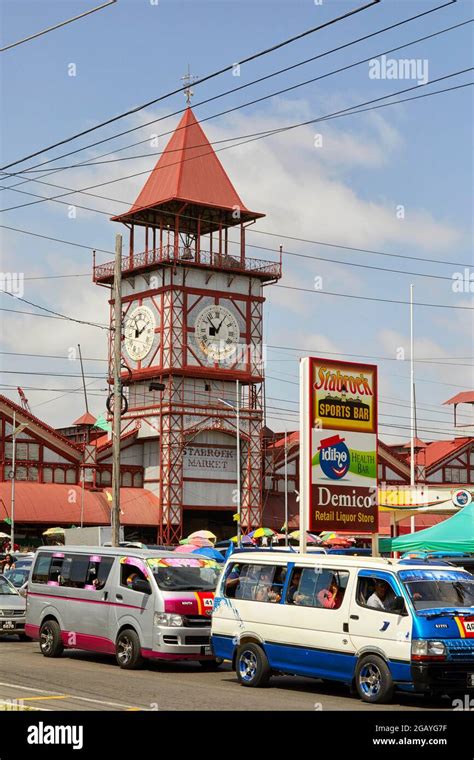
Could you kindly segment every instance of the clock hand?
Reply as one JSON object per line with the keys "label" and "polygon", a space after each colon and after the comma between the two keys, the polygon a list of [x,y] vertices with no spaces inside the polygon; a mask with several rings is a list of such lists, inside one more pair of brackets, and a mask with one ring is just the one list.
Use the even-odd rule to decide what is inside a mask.
{"label": "clock hand", "polygon": [[224,315],[224,317],[219,324],[219,325],[216,329],[215,327],[216,335],[219,332],[222,325],[226,317]]}

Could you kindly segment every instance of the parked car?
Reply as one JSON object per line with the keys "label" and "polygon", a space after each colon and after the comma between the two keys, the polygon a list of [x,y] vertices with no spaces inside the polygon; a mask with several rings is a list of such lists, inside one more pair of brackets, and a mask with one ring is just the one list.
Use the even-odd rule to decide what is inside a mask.
{"label": "parked car", "polygon": [[27,584],[31,565],[31,561],[28,565],[23,565],[7,571],[3,574],[7,579],[19,592],[22,596],[26,595]]}
{"label": "parked car", "polygon": [[17,634],[21,640],[29,640],[25,633],[26,601],[4,575],[0,575],[0,635],[5,634]]}

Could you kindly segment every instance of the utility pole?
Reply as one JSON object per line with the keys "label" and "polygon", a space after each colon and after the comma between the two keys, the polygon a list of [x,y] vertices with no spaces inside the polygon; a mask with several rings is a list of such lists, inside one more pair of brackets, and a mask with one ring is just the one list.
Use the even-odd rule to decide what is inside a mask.
{"label": "utility pole", "polygon": [[[415,479],[415,447],[414,443],[415,431],[415,401],[414,394],[415,390],[414,369],[414,323],[413,300],[413,293],[414,287],[412,283],[410,286],[410,482],[411,498],[414,499]],[[415,517],[413,514],[410,519],[410,532],[415,533]]]}
{"label": "utility pole", "polygon": [[115,247],[114,288],[114,325],[113,348],[113,423],[112,434],[113,454],[112,477],[112,509],[111,516],[112,538],[112,546],[118,546],[120,538],[120,445],[121,423],[122,390],[121,379],[121,345],[122,323],[121,280],[122,246],[122,236],[117,233]]}
{"label": "utility pole", "polygon": [[285,491],[284,495],[285,513],[285,546],[289,547],[288,546],[288,530],[289,528],[288,523],[289,519],[288,510],[288,432],[285,426],[284,433],[285,437],[284,458],[284,483]]}
{"label": "utility pole", "polygon": [[241,472],[240,449],[240,395],[239,380],[236,380],[236,441],[237,473],[237,511],[238,515],[237,534],[238,541],[236,545],[240,546],[241,540]]}
{"label": "utility pole", "polygon": [[[81,469],[81,502],[80,525],[81,529],[83,527],[84,517],[85,484],[85,468],[84,465]],[[80,344],[78,344],[78,348],[81,370],[85,403],[86,413],[89,412],[83,365],[81,349]],[[90,442],[90,429],[87,425],[87,436],[85,441],[84,452],[87,452],[87,446]]]}
{"label": "utility pole", "polygon": [[11,537],[10,542],[11,546],[10,550],[13,555],[14,549],[15,518],[15,488],[16,466],[16,439],[18,434],[27,427],[29,423],[21,423],[16,428],[16,411],[13,412],[12,429],[12,459],[11,482]]}

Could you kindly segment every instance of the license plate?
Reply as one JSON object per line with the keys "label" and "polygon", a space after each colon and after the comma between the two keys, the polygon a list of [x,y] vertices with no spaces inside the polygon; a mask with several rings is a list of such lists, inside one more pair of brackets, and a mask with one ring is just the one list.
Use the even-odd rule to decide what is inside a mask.
{"label": "license plate", "polygon": [[212,654],[211,647],[209,646],[205,646],[204,649],[204,654],[206,655],[210,655]]}
{"label": "license plate", "polygon": [[474,673],[468,673],[467,676],[467,686],[470,688],[474,688]]}
{"label": "license plate", "polygon": [[10,630],[15,628],[15,623],[11,621],[6,621],[2,623],[2,629],[6,630]]}

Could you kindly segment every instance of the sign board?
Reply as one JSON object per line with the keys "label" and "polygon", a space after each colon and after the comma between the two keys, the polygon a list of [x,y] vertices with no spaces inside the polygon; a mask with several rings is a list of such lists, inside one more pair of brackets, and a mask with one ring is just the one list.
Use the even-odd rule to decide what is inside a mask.
{"label": "sign board", "polygon": [[206,445],[198,445],[188,444],[183,451],[183,461],[184,475],[187,477],[193,477],[209,479],[235,479],[237,470],[236,447],[230,447]]}
{"label": "sign board", "polygon": [[377,486],[377,366],[309,357],[301,361],[300,372],[300,526],[315,532],[328,531],[342,531],[354,533],[376,533],[378,529]]}

